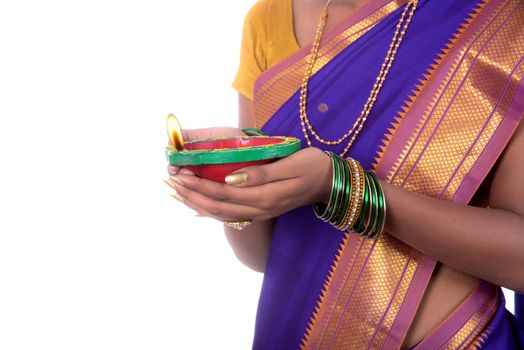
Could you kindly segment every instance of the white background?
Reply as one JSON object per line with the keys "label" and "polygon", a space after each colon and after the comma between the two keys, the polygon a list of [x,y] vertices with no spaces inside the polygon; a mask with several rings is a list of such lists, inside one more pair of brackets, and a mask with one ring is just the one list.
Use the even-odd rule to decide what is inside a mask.
{"label": "white background", "polygon": [[0,349],[250,349],[261,276],[238,263],[226,242],[219,223],[195,216],[169,196],[171,192],[161,180],[167,177],[164,150],[166,143],[165,119],[168,113],[174,112],[186,128],[237,124],[237,95],[230,85],[236,73],[243,19],[254,0],[200,1],[54,1],[0,1]]}
{"label": "white background", "polygon": [[236,72],[243,18],[255,0],[201,1],[1,1],[0,6],[0,349],[250,349],[261,276],[239,265],[222,235],[220,223],[194,216],[170,197],[170,191],[160,180],[166,178],[164,148],[166,143],[165,117],[173,111],[187,128],[236,124],[236,92],[229,86]]}

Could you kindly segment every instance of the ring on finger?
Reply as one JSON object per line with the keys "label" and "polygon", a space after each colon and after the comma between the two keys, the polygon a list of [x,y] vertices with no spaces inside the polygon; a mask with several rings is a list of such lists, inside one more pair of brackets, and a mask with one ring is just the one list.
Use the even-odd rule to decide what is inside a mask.
{"label": "ring on finger", "polygon": [[252,220],[234,220],[232,221],[224,221],[224,224],[237,230],[242,230],[246,227],[250,225],[252,222]]}

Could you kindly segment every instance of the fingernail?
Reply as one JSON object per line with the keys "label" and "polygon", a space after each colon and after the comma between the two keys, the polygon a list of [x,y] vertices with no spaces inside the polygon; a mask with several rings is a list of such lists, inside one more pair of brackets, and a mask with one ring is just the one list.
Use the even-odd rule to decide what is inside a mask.
{"label": "fingernail", "polygon": [[184,186],[185,185],[183,181],[179,178],[175,176],[174,177],[170,177],[170,181],[171,180],[177,184],[181,186]]}
{"label": "fingernail", "polygon": [[164,180],[162,181],[170,187],[174,189],[175,189],[174,185],[169,181],[165,179],[162,179]]}
{"label": "fingernail", "polygon": [[182,198],[183,197],[180,197],[177,193],[173,193],[172,195],[171,193],[171,197],[172,197],[176,200],[182,203],[184,202]]}
{"label": "fingernail", "polygon": [[225,182],[231,185],[239,185],[245,183],[247,180],[247,173],[243,172],[239,172],[241,173],[234,173],[229,175],[225,177]]}
{"label": "fingernail", "polygon": [[205,216],[200,214],[196,214],[193,216],[200,218],[206,217]]}
{"label": "fingernail", "polygon": [[194,175],[194,173],[189,170],[185,168],[180,169],[180,174],[189,175]]}

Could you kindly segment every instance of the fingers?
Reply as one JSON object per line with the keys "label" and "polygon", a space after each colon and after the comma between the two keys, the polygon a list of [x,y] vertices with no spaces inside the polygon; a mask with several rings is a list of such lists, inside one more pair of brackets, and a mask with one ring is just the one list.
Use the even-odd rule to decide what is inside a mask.
{"label": "fingers", "polygon": [[185,204],[203,215],[212,217],[222,221],[225,220],[252,219],[264,219],[268,218],[264,211],[254,207],[225,202],[214,199],[195,191],[191,190],[184,185],[181,185],[179,178],[174,178],[167,182],[170,182],[173,189],[177,192],[184,204]]}
{"label": "fingers", "polygon": [[224,219],[254,219],[263,220],[272,218],[302,205],[317,202],[325,183],[331,182],[330,168],[331,160],[329,156],[317,149],[310,148],[298,152],[291,156],[266,165],[249,167],[240,170],[229,175],[226,179],[228,184],[220,183],[198,177],[186,169],[179,169],[178,174],[170,178],[169,182],[181,198],[184,203],[204,215]]}
{"label": "fingers", "polygon": [[[182,197],[176,192],[170,195],[176,200],[191,209],[193,210],[198,214],[195,216],[204,217],[209,217],[215,219],[219,221],[223,221],[227,219],[221,218],[219,218],[214,216],[210,213],[201,208],[198,207],[192,203],[187,199],[185,199]],[[175,187],[170,181],[166,180],[163,181],[170,187],[174,189],[175,189]]]}
{"label": "fingers", "polygon": [[167,171],[169,175],[170,176],[172,177],[177,175],[180,169],[181,168],[173,165],[168,164],[170,165],[167,166]]}
{"label": "fingers", "polygon": [[[178,185],[201,194],[216,201],[247,206],[260,208],[265,206],[264,204],[270,201],[269,200],[268,189],[260,187],[239,188],[226,184],[204,179],[194,176],[186,175],[183,168],[178,175],[171,180],[178,184]],[[274,200],[279,196],[273,196]],[[267,206],[272,205],[268,203]]]}
{"label": "fingers", "polygon": [[166,181],[167,184],[176,191],[182,202],[203,215],[223,220],[238,219],[251,219],[264,220],[272,218],[283,213],[290,205],[290,199],[285,194],[277,195],[283,192],[281,186],[293,189],[296,186],[287,182],[270,184],[266,186],[238,188],[225,184],[203,179],[193,176],[179,175]]}
{"label": "fingers", "polygon": [[178,174],[182,174],[186,175],[195,176],[195,174],[189,170],[185,168],[172,165],[168,165],[167,168],[168,173],[170,177],[174,177],[178,175]]}
{"label": "fingers", "polygon": [[216,127],[212,128],[188,129],[182,130],[184,141],[192,141],[220,137],[245,136],[245,135],[240,129],[231,127]]}
{"label": "fingers", "polygon": [[201,139],[205,139],[209,137],[209,135],[213,133],[213,129],[211,128],[204,128],[202,129],[184,129],[182,130],[183,136],[184,141],[192,141]]}
{"label": "fingers", "polygon": [[277,181],[293,178],[297,176],[294,171],[290,163],[284,159],[265,165],[255,166],[244,168],[226,176],[225,180],[227,184],[235,186],[241,186],[245,187],[252,186],[257,186]]}

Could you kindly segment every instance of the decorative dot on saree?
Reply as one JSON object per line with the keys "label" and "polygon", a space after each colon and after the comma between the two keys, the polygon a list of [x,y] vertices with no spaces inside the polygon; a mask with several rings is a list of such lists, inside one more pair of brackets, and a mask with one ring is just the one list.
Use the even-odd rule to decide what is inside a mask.
{"label": "decorative dot on saree", "polygon": [[317,108],[318,108],[318,111],[322,113],[326,113],[329,109],[329,106],[325,103],[320,103]]}

